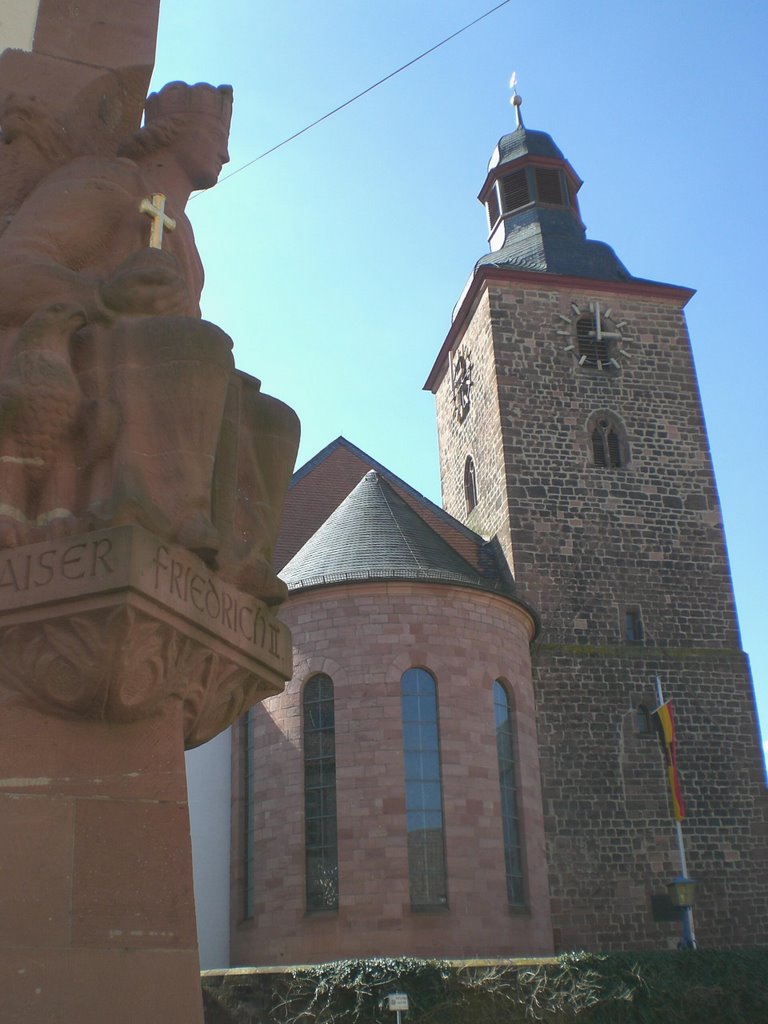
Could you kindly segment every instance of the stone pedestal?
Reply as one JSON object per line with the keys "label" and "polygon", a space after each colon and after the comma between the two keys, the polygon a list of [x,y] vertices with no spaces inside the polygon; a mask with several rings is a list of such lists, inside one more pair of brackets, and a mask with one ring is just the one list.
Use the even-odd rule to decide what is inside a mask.
{"label": "stone pedestal", "polygon": [[140,528],[124,527],[0,553],[0,1018],[20,1024],[145,1024],[202,1024],[183,750],[214,736],[248,706],[279,691],[290,672],[290,634],[261,603],[223,583],[190,553],[161,543]]}

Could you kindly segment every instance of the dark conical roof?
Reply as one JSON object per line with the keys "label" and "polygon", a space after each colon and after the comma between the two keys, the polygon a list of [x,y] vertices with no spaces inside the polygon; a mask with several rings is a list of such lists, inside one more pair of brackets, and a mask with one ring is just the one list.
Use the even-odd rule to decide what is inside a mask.
{"label": "dark conical roof", "polygon": [[498,592],[501,588],[498,581],[485,579],[415,512],[377,472],[371,470],[279,573],[291,591],[325,584],[366,580],[415,580],[449,582]]}

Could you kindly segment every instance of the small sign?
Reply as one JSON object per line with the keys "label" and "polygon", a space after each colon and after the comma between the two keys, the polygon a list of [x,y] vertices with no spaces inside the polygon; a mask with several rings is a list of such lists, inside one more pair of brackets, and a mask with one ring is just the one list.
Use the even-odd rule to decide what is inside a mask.
{"label": "small sign", "polygon": [[393,993],[388,995],[388,1007],[390,1011],[408,1011],[409,1007],[409,1000],[407,994],[403,993]]}

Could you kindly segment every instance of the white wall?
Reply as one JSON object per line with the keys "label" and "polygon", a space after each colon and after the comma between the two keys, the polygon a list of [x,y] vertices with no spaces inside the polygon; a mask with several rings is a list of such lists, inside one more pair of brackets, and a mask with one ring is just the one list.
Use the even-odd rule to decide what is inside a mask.
{"label": "white wall", "polygon": [[7,48],[13,48],[31,51],[40,0],[0,0],[0,52]]}
{"label": "white wall", "polygon": [[186,754],[195,897],[201,969],[229,968],[230,844],[231,753],[231,733],[227,730],[206,744]]}

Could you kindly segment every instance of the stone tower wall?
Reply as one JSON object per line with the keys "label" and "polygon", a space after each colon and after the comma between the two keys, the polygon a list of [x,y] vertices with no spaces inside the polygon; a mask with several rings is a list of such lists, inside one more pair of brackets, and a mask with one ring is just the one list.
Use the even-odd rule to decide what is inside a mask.
{"label": "stone tower wall", "polygon": [[[690,816],[685,824],[691,873],[700,881],[700,938],[708,944],[748,943],[765,934],[768,905],[758,862],[765,852],[761,808],[763,776],[748,668],[741,651],[720,514],[680,294],[672,289],[546,287],[491,280],[455,350],[467,345],[474,357],[470,412],[460,425],[454,415],[447,373],[439,384],[437,402],[444,503],[450,513],[498,539],[512,559],[519,592],[542,613],[542,632],[533,654],[555,938],[563,948],[637,948],[657,945],[670,928],[652,920],[649,901],[678,871],[658,744],[634,733],[633,710],[639,703],[654,708],[653,678],[658,673],[678,716],[680,766]],[[567,334],[572,301],[583,310],[596,298],[623,326],[621,369],[616,374],[578,368]],[[593,465],[589,429],[597,413],[608,413],[621,428],[626,465],[612,470]],[[479,502],[467,518],[461,470],[468,449],[477,453]],[[624,643],[624,610],[640,608],[646,638],[642,645]]]}
{"label": "stone tower wall", "polygon": [[[607,293],[596,296],[626,322],[622,347],[629,353],[619,374],[580,370],[559,329],[568,330],[557,314],[569,315],[571,300],[583,307],[596,292],[540,290],[492,284],[466,332],[466,343],[474,355],[472,406],[462,425],[453,418],[447,374],[437,396],[445,510],[485,533],[498,532],[505,549],[511,546],[519,592],[542,613],[546,640],[620,642],[620,609],[640,603],[648,641],[660,644],[739,647],[739,642],[719,508],[684,318],[678,303]],[[593,466],[588,433],[589,418],[602,410],[616,415],[626,431],[630,462],[619,470]],[[463,491],[463,453],[471,448],[477,453],[479,500],[474,516],[467,517]]]}
{"label": "stone tower wall", "polygon": [[[232,964],[292,964],[359,956],[403,955],[457,957],[546,953],[552,949],[529,647],[530,618],[510,600],[480,591],[423,583],[364,583],[324,587],[292,595],[283,611],[294,637],[295,672],[284,693],[254,708],[255,901],[253,918],[243,919],[242,751],[235,750]],[[400,689],[401,673],[413,666],[429,668],[437,680],[449,907],[432,912],[412,912],[409,898]],[[315,672],[328,673],[334,682],[339,861],[339,911],[305,911],[303,798],[302,688]],[[512,912],[507,906],[492,690],[496,678],[505,679],[514,696],[528,909]]]}

